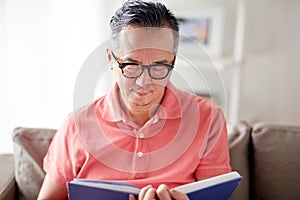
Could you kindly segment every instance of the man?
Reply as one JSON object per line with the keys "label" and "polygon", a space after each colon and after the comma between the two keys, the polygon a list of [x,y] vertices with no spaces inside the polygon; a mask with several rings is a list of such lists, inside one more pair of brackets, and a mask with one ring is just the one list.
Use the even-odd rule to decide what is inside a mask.
{"label": "man", "polygon": [[[107,51],[109,63],[117,83],[107,95],[69,115],[66,121],[57,133],[44,160],[44,168],[47,173],[39,195],[39,199],[67,199],[66,183],[74,178],[83,178],[101,180],[116,180],[133,184],[142,188],[139,198],[145,200],[158,198],[162,200],[173,199],[184,200],[188,199],[187,195],[171,189],[176,186],[225,173],[230,172],[226,127],[221,110],[206,100],[178,89],[169,81],[175,62],[178,43],[178,24],[176,18],[163,4],[139,1],[127,1],[115,14],[112,18],[110,24],[112,32],[112,45]],[[130,196],[129,200],[134,200],[134,196]]]}

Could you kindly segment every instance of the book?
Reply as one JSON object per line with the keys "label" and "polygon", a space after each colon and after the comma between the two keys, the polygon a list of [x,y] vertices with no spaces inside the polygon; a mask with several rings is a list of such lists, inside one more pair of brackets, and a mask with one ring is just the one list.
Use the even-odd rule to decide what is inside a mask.
{"label": "book", "polygon": [[[86,199],[91,200],[129,200],[129,194],[133,194],[137,199],[140,188],[133,185],[121,182],[113,181],[104,181],[80,179],[75,179],[72,181],[67,183],[68,190],[69,200],[82,200]],[[187,194],[190,200],[227,200],[235,189],[236,187],[242,179],[242,176],[237,172],[232,172],[225,174],[202,180],[190,183],[173,188]]]}

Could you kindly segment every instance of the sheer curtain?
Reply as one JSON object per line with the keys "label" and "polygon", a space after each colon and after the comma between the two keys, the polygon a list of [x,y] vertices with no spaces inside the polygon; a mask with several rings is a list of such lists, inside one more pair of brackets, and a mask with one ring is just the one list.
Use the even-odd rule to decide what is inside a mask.
{"label": "sheer curtain", "polygon": [[98,46],[107,39],[109,31],[108,26],[109,19],[115,9],[115,6],[120,6],[121,1],[115,0],[111,2],[95,0],[82,1],[78,0],[66,0],[62,1],[56,0],[0,0],[0,82],[1,86],[0,95],[0,153],[8,152],[12,152],[11,132],[15,126],[58,128],[68,114],[73,108],[73,94],[74,86],[78,72],[82,64],[90,53]]}

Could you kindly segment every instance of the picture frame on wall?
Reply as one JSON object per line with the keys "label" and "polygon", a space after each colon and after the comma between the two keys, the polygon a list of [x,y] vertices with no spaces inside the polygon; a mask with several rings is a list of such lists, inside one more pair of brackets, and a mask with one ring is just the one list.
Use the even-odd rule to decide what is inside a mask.
{"label": "picture frame on wall", "polygon": [[177,18],[179,22],[179,30],[180,36],[179,38],[180,46],[186,50],[184,51],[190,51],[191,56],[194,53],[193,48],[190,48],[194,42],[198,42],[211,57],[221,57],[223,53],[223,25],[224,27],[223,18],[223,13],[222,9],[218,8],[214,8],[212,9],[200,10],[196,13],[185,13],[183,12],[177,15]]}
{"label": "picture frame on wall", "polygon": [[200,42],[202,44],[207,45],[209,40],[209,31],[211,31],[209,24],[211,21],[210,17],[204,16],[202,17],[186,17],[178,18],[179,23],[180,27],[180,42],[184,43],[188,43],[194,41]]}

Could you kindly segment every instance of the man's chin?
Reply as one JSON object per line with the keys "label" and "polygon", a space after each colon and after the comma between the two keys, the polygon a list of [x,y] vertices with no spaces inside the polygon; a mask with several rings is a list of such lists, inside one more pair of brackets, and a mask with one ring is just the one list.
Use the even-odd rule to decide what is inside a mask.
{"label": "man's chin", "polygon": [[133,102],[129,102],[129,104],[132,109],[141,110],[141,111],[144,110],[149,110],[151,106],[150,103],[151,102],[139,101],[131,101]]}
{"label": "man's chin", "polygon": [[144,108],[149,107],[149,103],[139,102],[134,102],[130,104],[132,107],[137,107]]}

